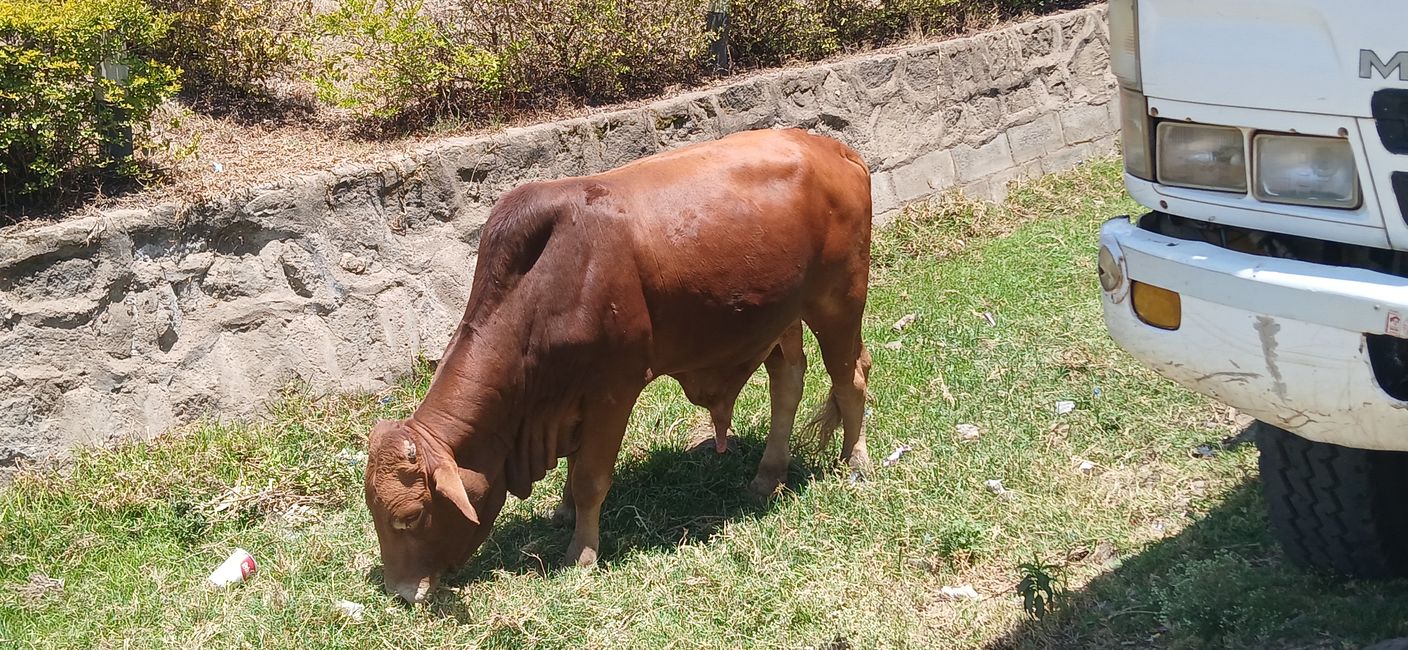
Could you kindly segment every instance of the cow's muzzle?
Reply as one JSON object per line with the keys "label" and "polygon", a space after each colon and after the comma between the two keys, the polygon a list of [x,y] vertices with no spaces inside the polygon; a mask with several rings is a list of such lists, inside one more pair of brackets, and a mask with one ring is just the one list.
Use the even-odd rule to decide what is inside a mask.
{"label": "cow's muzzle", "polygon": [[399,596],[408,603],[413,604],[418,604],[424,602],[433,587],[433,579],[429,577],[425,577],[416,582],[411,582],[394,585],[388,585],[388,590]]}

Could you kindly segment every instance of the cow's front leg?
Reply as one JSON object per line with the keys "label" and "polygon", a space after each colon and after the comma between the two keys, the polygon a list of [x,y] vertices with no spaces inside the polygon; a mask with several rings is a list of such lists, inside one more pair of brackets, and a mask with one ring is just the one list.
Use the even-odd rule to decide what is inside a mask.
{"label": "cow's front leg", "polygon": [[569,488],[575,511],[575,530],[565,558],[565,564],[583,566],[595,565],[600,547],[599,523],[602,505],[611,486],[614,466],[623,438],[633,400],[623,400],[624,408],[611,409],[592,418],[584,419],[581,446],[569,459]]}

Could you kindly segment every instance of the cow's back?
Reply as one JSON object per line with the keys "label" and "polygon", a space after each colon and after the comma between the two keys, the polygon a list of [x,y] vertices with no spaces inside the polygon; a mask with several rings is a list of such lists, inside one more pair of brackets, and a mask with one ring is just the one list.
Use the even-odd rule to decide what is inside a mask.
{"label": "cow's back", "polygon": [[614,221],[630,235],[630,245],[650,318],[653,372],[663,374],[735,362],[760,353],[822,293],[864,288],[869,261],[871,210],[869,175],[858,154],[837,141],[796,130],[767,130],[747,132],[663,154],[593,177],[580,179],[593,213]]}

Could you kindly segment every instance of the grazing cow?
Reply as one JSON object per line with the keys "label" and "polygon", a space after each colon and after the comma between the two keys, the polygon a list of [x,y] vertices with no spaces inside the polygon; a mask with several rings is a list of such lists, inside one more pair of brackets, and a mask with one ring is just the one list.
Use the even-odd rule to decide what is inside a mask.
{"label": "grazing cow", "polygon": [[841,457],[859,469],[869,465],[862,428],[869,359],[860,331],[867,290],[872,215],[869,176],[860,155],[835,140],[793,129],[745,132],[649,157],[599,175],[526,184],[503,195],[483,228],[469,302],[420,407],[406,420],[378,422],[370,435],[365,490],[381,550],[387,588],[411,602],[422,601],[441,573],[464,562],[483,543],[509,492],[523,499],[560,457],[568,458],[568,480],[557,517],[576,520],[565,561],[583,566],[596,561],[599,517],[632,406],[647,383],[664,374],[677,379],[690,401],[710,411],[720,453],[739,391],[761,364],[769,374],[772,420],[753,491],[771,495],[785,477],[792,431],[805,373],[801,323],[815,333],[832,386],[816,421],[823,443],[838,424],[844,431]]}

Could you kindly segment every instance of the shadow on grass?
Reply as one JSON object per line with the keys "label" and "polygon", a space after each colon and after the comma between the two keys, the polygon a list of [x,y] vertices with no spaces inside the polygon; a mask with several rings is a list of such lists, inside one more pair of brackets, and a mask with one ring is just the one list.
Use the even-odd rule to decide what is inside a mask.
{"label": "shadow on grass", "polygon": [[1064,598],[1059,611],[1041,621],[1029,621],[987,645],[990,650],[1013,648],[1216,648],[1353,648],[1387,638],[1408,635],[1408,590],[1404,581],[1355,581],[1312,573],[1289,563],[1271,535],[1258,480],[1251,476],[1223,496],[1218,504],[1181,532],[1151,545]]}
{"label": "shadow on grass", "polygon": [[[710,444],[695,449],[657,448],[636,457],[618,460],[613,485],[603,506],[599,566],[605,569],[635,553],[707,541],[728,522],[757,516],[770,508],[772,501],[754,496],[748,489],[762,455],[767,423],[759,427],[746,427],[738,433],[737,448],[720,456]],[[563,568],[562,561],[572,534],[572,526],[555,524],[541,508],[531,513],[523,510],[499,519],[487,540],[465,567],[446,577],[442,586],[454,588],[490,580],[496,572],[550,576]],[[442,587],[430,604],[441,614],[467,619],[462,599]],[[788,469],[787,490],[798,490],[815,476],[815,471],[795,458]],[[377,565],[367,578],[380,586],[381,568]],[[534,489],[535,499],[551,487],[542,481]]]}

